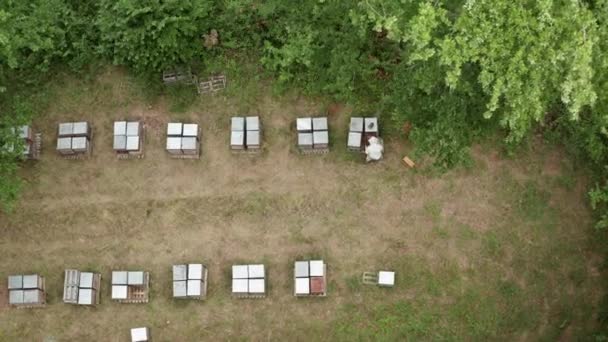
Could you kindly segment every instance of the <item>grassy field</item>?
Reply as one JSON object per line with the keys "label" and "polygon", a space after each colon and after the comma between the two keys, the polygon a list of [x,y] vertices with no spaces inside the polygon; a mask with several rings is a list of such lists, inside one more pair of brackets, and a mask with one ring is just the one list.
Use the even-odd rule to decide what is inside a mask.
{"label": "grassy field", "polygon": [[[402,140],[388,140],[386,160],[368,165],[345,151],[345,131],[352,108],[332,105],[323,99],[306,98],[294,93],[275,95],[265,80],[256,80],[257,70],[234,66],[228,70],[228,88],[221,94],[200,97],[184,88],[159,97],[115,68],[104,71],[93,81],[66,79],[45,92],[50,107],[33,124],[45,134],[42,161],[26,164],[23,174],[27,182],[22,199],[12,214],[0,216],[0,278],[17,273],[39,272],[46,276],[49,306],[36,310],[0,309],[0,341],[127,341],[129,327],[150,326],[154,341],[244,340],[267,341],[282,340],[472,340],[545,341],[585,339],[594,327],[594,317],[603,292],[598,251],[585,198],[585,177],[561,151],[538,141],[509,159],[493,148],[474,147],[474,167],[437,176],[403,168],[399,159],[411,148]],[[296,116],[329,112],[333,153],[321,156],[301,156],[294,152],[293,120]],[[89,120],[94,126],[93,157],[85,161],[63,160],[54,153],[56,123],[63,120]],[[61,303],[64,268],[88,269],[103,272],[102,304],[92,309]],[[170,265],[183,262],[203,262],[210,267],[209,295],[207,302],[171,300]],[[304,257],[321,257],[328,263],[329,296],[322,299],[297,299],[292,296],[292,261]],[[169,159],[164,150],[164,124],[170,120],[196,121],[203,126],[202,157],[199,161]],[[152,285],[151,302],[142,306],[110,302],[109,280],[111,269],[150,270]],[[237,300],[230,297],[230,266],[237,262],[265,262],[269,274],[269,296],[262,300]],[[148,126],[144,160],[117,161],[111,149],[112,121],[126,118],[142,118]],[[265,130],[263,153],[257,156],[233,155],[228,149],[230,115],[260,114]],[[361,285],[360,272],[391,268],[397,272],[397,287],[390,290]]]}

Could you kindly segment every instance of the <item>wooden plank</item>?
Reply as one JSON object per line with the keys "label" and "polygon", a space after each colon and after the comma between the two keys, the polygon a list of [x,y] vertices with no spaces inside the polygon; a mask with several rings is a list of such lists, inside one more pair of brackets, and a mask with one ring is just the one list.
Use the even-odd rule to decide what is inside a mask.
{"label": "wooden plank", "polygon": [[414,168],[415,166],[415,164],[409,157],[405,156],[404,157],[402,160],[405,165],[406,166],[410,168]]}

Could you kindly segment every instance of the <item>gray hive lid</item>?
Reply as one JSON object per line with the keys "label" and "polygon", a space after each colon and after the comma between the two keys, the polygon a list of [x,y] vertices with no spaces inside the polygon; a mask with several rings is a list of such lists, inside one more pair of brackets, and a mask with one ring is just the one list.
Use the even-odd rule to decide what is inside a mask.
{"label": "gray hive lid", "polygon": [[9,293],[9,304],[23,304],[24,298],[24,291],[19,289],[20,290],[10,290]]}
{"label": "gray hive lid", "polygon": [[312,121],[313,130],[317,131],[318,130],[328,130],[328,124],[327,117],[315,117],[317,118],[313,118]]}
{"label": "gray hive lid", "polygon": [[352,132],[363,132],[364,123],[364,119],[361,117],[351,117],[350,122],[350,126],[349,130]]}
{"label": "gray hive lid", "polygon": [[30,127],[26,125],[19,127],[19,137],[24,139],[29,138],[31,134]]}
{"label": "gray hive lid", "polygon": [[88,132],[88,123],[86,122],[75,122],[77,123],[73,123],[73,134],[76,135],[80,135],[87,134]]}
{"label": "gray hive lid", "polygon": [[126,135],[127,133],[127,122],[125,121],[116,121],[118,122],[114,122],[114,135]]}
{"label": "gray hive lid", "polygon": [[231,120],[231,131],[244,131],[245,125],[245,121],[243,117],[232,117]]}
{"label": "gray hive lid", "polygon": [[233,279],[232,282],[232,292],[235,293],[247,293],[248,291],[248,279]]}
{"label": "gray hive lid", "polygon": [[23,287],[23,276],[21,275],[12,275],[8,277],[8,288],[9,290],[14,289],[22,289]]}
{"label": "gray hive lid", "polygon": [[81,272],[80,275],[79,287],[84,288],[93,288],[93,280],[94,274],[90,272]]}
{"label": "gray hive lid", "polygon": [[26,289],[32,289],[39,288],[40,284],[39,283],[39,278],[37,274],[33,274],[31,275],[24,275],[23,278],[23,288]]}
{"label": "gray hive lid", "polygon": [[140,140],[138,136],[127,136],[126,139],[126,149],[129,151],[138,151],[140,148]]}
{"label": "gray hive lid", "polygon": [[296,261],[294,267],[295,278],[296,277],[308,277],[309,275],[309,262],[307,261]]}
{"label": "gray hive lid", "polygon": [[185,137],[181,138],[181,149],[184,150],[196,150],[197,148],[197,141],[196,137]]}
{"label": "gray hive lid", "polygon": [[187,265],[173,265],[173,279],[174,281],[185,280],[187,279]]}
{"label": "gray hive lid", "polygon": [[246,265],[233,265],[232,268],[232,278],[235,279],[244,279],[248,278],[248,266]]}
{"label": "gray hive lid", "polygon": [[115,135],[113,141],[113,149],[116,150],[126,150],[127,144],[127,139],[126,135]]}
{"label": "gray hive lid", "polygon": [[182,134],[183,128],[183,124],[181,123],[168,123],[167,126],[167,135],[170,136],[181,136]]}
{"label": "gray hive lid", "polygon": [[128,272],[126,271],[113,271],[112,274],[112,284],[119,285],[126,285],[128,282]]}
{"label": "gray hive lid", "polygon": [[87,288],[81,288],[80,290],[79,288],[78,300],[78,304],[81,305],[92,305],[95,301],[94,302],[95,291],[91,289]]}
{"label": "gray hive lid", "polygon": [[183,127],[183,136],[188,137],[198,137],[198,124],[184,124]]}
{"label": "gray hive lid", "polygon": [[310,264],[309,272],[311,277],[320,277],[324,276],[324,265],[322,260],[311,260],[309,264]]}
{"label": "gray hive lid", "polygon": [[128,272],[128,284],[131,285],[143,285],[144,283],[144,272],[142,271],[132,271]]}
{"label": "gray hive lid", "polygon": [[181,148],[182,142],[182,138],[180,137],[173,137],[169,136],[171,137],[167,137],[166,148],[168,150],[180,150]]}
{"label": "gray hive lid", "polygon": [[350,132],[348,136],[347,146],[349,147],[356,148],[360,148],[361,146],[362,137],[362,133],[356,132]]}
{"label": "gray hive lid", "polygon": [[87,138],[85,137],[73,137],[72,140],[72,149],[77,150],[83,150],[87,149]]}
{"label": "gray hive lid", "polygon": [[310,294],[310,279],[308,278],[296,278],[295,281],[295,293],[298,294],[307,295],[305,294]]}
{"label": "gray hive lid", "polygon": [[37,289],[32,289],[34,290],[27,290],[23,291],[23,303],[26,304],[32,304],[39,303],[40,299],[40,293],[41,291]]}
{"label": "gray hive lid", "polygon": [[246,130],[251,131],[258,131],[260,128],[259,120],[259,116],[249,116],[245,118],[246,122]]}
{"label": "gray hive lid", "polygon": [[138,122],[127,122],[126,133],[127,136],[139,136],[140,128],[140,123]]}
{"label": "gray hive lid", "polygon": [[258,131],[247,131],[246,134],[246,144],[249,146],[259,146],[260,144],[260,132]]}
{"label": "gray hive lid", "polygon": [[232,131],[231,134],[231,146],[243,146],[244,144],[244,132],[242,131]]}
{"label": "gray hive lid", "polygon": [[202,292],[201,293],[202,284],[201,280],[188,280],[187,283],[187,295],[190,296],[201,296]]}
{"label": "gray hive lid", "polygon": [[148,332],[148,328],[144,327],[140,327],[142,328],[135,328],[131,329],[131,342],[147,342],[149,339]]}
{"label": "gray hive lid", "polygon": [[72,138],[70,137],[61,137],[57,139],[57,150],[71,150],[72,142]]}
{"label": "gray hive lid", "polygon": [[301,146],[312,146],[313,144],[313,134],[311,133],[298,133],[298,145]]}
{"label": "gray hive lid", "polygon": [[249,278],[264,278],[265,274],[264,264],[255,264],[253,265],[248,265],[248,270]]}
{"label": "gray hive lid", "polygon": [[127,299],[128,295],[128,286],[126,285],[112,285],[111,296],[112,299]]}
{"label": "gray hive lid", "polygon": [[297,132],[298,131],[300,132],[305,131],[311,131],[312,129],[312,120],[310,117],[306,117],[304,118],[297,118],[296,123]]}
{"label": "gray hive lid", "polygon": [[365,132],[373,133],[377,133],[378,131],[378,119],[375,117],[364,118],[364,126]]}
{"label": "gray hive lid", "polygon": [[328,131],[314,131],[313,134],[313,144],[323,144],[325,145],[329,143],[329,138]]}
{"label": "gray hive lid", "polygon": [[59,126],[58,130],[59,136],[68,136],[73,134],[73,123],[69,122],[71,123],[60,123]]}
{"label": "gray hive lid", "polygon": [[189,264],[188,267],[188,279],[196,279],[201,280],[203,277],[203,265],[201,264]]}
{"label": "gray hive lid", "polygon": [[265,280],[263,279],[249,279],[248,282],[248,292],[250,293],[257,294],[261,294],[265,293]]}
{"label": "gray hive lid", "polygon": [[186,297],[187,295],[187,281],[185,280],[181,280],[177,281],[173,281],[173,296],[176,297]]}

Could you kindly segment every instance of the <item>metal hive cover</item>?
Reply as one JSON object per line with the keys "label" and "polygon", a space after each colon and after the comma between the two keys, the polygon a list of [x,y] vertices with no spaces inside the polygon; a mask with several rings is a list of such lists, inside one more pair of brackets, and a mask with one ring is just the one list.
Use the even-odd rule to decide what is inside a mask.
{"label": "metal hive cover", "polygon": [[113,271],[112,274],[112,284],[121,285],[126,285],[128,281],[128,272],[126,271]]}
{"label": "metal hive cover", "polygon": [[187,283],[187,295],[190,296],[200,296],[201,294],[201,288],[202,282],[199,280],[188,280]]}
{"label": "metal hive cover", "polygon": [[93,286],[93,280],[94,274],[90,272],[81,272],[80,274],[80,278],[79,287],[84,288],[92,288]]}
{"label": "metal hive cover", "polygon": [[87,148],[87,138],[85,137],[73,137],[72,140],[72,149],[77,150],[86,150]]}
{"label": "metal hive cover", "polygon": [[311,131],[312,129],[312,118],[308,117],[304,117],[306,118],[297,118],[296,123],[297,132],[298,131],[300,132],[305,131]]}
{"label": "metal hive cover", "polygon": [[311,260],[310,263],[310,276],[313,277],[320,277],[324,276],[324,265],[322,260]]}
{"label": "metal hive cover", "polygon": [[247,293],[248,291],[248,279],[233,279],[232,282],[232,292],[235,293]]}
{"label": "metal hive cover", "polygon": [[129,151],[138,151],[140,147],[140,140],[138,136],[127,136],[126,139],[126,149]]}
{"label": "metal hive cover", "polygon": [[378,284],[383,285],[389,286],[393,286],[395,283],[395,272],[387,271],[380,271],[378,275]]}
{"label": "metal hive cover", "polygon": [[147,342],[149,338],[148,335],[148,330],[145,326],[140,328],[135,328],[131,329],[131,342]]}
{"label": "metal hive cover", "polygon": [[183,127],[183,136],[188,137],[197,137],[198,135],[198,124],[184,124]]}
{"label": "metal hive cover", "polygon": [[248,282],[248,286],[249,288],[248,292],[251,293],[257,294],[261,294],[265,293],[265,280],[263,279],[249,279]]}
{"label": "metal hive cover", "polygon": [[232,131],[231,134],[231,146],[243,146],[244,144],[244,132],[242,131]]}
{"label": "metal hive cover", "polygon": [[186,280],[187,278],[187,265],[173,265],[173,280],[175,281],[182,280]]}
{"label": "metal hive cover", "polygon": [[57,150],[71,150],[72,140],[72,138],[68,137],[61,137],[57,139]]}
{"label": "metal hive cover", "polygon": [[174,281],[173,284],[173,296],[176,297],[186,297],[187,295],[187,281],[183,280],[179,280],[181,281]]}
{"label": "metal hive cover", "polygon": [[181,137],[167,137],[166,148],[168,150],[179,150],[181,149],[182,139]]}
{"label": "metal hive cover", "polygon": [[9,293],[9,304],[22,304],[24,300],[24,291],[22,290],[10,290]]}
{"label": "metal hive cover", "polygon": [[294,269],[295,277],[308,277],[309,275],[309,262],[307,261],[296,261],[295,264]]}
{"label": "metal hive cover", "polygon": [[143,285],[144,283],[144,272],[142,271],[132,271],[128,272],[128,284],[131,285]]}
{"label": "metal hive cover", "polygon": [[91,289],[86,288],[81,288],[80,290],[79,288],[78,300],[78,304],[81,305],[92,305],[94,302],[95,291]]}
{"label": "metal hive cover", "polygon": [[259,146],[260,144],[260,132],[258,131],[247,131],[246,134],[246,144],[249,146]]}
{"label": "metal hive cover", "polygon": [[73,123],[73,133],[74,135],[78,135],[87,134],[88,132],[88,123],[86,122],[75,122],[77,123]]}
{"label": "metal hive cover", "polygon": [[198,280],[202,279],[203,269],[203,268],[202,264],[189,264],[188,267],[188,279],[198,279]]}
{"label": "metal hive cover", "polygon": [[242,117],[232,117],[231,120],[231,131],[244,131],[245,125],[245,119]]}
{"label": "metal hive cover", "polygon": [[40,299],[40,292],[37,288],[33,290],[27,290],[23,291],[23,303],[26,304],[31,304],[38,303]]}
{"label": "metal hive cover", "polygon": [[249,116],[247,117],[246,118],[246,130],[257,131],[260,129],[259,118],[258,116]]}
{"label": "metal hive cover", "polygon": [[298,294],[310,294],[310,285],[309,278],[296,278],[295,281],[295,293]]}
{"label": "metal hive cover", "polygon": [[327,117],[317,117],[312,119],[313,130],[317,131],[318,130],[328,130],[328,124]]}
{"label": "metal hive cover", "polygon": [[350,125],[349,130],[352,132],[363,132],[364,120],[362,117],[351,117],[350,121]]}
{"label": "metal hive cover", "polygon": [[126,150],[127,141],[127,137],[124,135],[115,135],[113,139],[113,149],[116,150]]}
{"label": "metal hive cover", "polygon": [[298,145],[301,146],[312,146],[313,144],[313,134],[311,133],[298,133]]}
{"label": "metal hive cover", "polygon": [[167,126],[167,135],[170,136],[181,136],[182,134],[183,124],[181,123],[168,123]]}
{"label": "metal hive cover", "polygon": [[73,123],[69,122],[71,123],[60,123],[58,128],[59,136],[65,136],[72,135],[73,133]]}
{"label": "metal hive cover", "polygon": [[30,127],[26,125],[25,126],[21,126],[19,129],[19,137],[24,139],[30,137]]}
{"label": "metal hive cover", "polygon": [[140,123],[138,122],[127,122],[126,133],[127,136],[139,136],[139,129]]}
{"label": "metal hive cover", "polygon": [[114,135],[127,135],[127,122],[125,121],[116,121],[118,122],[114,122]]}
{"label": "metal hive cover", "polygon": [[112,285],[112,299],[127,299],[128,288],[127,285]]}
{"label": "metal hive cover", "polygon": [[329,138],[328,131],[314,131],[313,134],[313,144],[320,144],[327,145],[329,142]]}
{"label": "metal hive cover", "polygon": [[349,147],[356,148],[360,148],[361,146],[362,137],[362,133],[356,132],[350,132],[348,136],[347,146]]}
{"label": "metal hive cover", "polygon": [[32,275],[24,275],[23,278],[23,288],[26,289],[31,289],[38,288],[39,286],[38,280],[38,275],[34,274]]}
{"label": "metal hive cover", "polygon": [[244,279],[248,278],[248,266],[246,265],[233,265],[232,268],[232,278],[235,279]]}
{"label": "metal hive cover", "polygon": [[249,265],[248,268],[249,278],[264,278],[265,274],[264,265],[262,264],[256,264],[252,265]]}
{"label": "metal hive cover", "polygon": [[369,118],[365,118],[364,121],[364,126],[365,132],[376,133],[378,132],[378,121],[376,117],[371,117]]}
{"label": "metal hive cover", "polygon": [[184,150],[196,150],[197,148],[197,141],[196,137],[185,137],[181,138],[181,149]]}
{"label": "metal hive cover", "polygon": [[14,289],[22,289],[23,287],[23,276],[21,275],[12,275],[8,277],[8,288],[9,290]]}

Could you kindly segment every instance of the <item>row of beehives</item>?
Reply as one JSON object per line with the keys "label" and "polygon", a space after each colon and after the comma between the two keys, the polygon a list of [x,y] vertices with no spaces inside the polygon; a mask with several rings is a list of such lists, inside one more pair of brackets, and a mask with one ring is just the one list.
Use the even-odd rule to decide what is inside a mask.
{"label": "row of beehives", "polygon": [[[167,124],[167,134],[166,149],[171,156],[191,156],[198,157],[200,153],[200,139],[201,131],[198,124],[173,122]],[[329,129],[327,117],[305,117],[296,119],[297,145],[302,152],[317,151],[326,152],[329,148]],[[57,149],[60,154],[64,155],[87,154],[91,152],[92,130],[88,122],[70,122],[59,124],[57,144]],[[230,146],[232,150],[239,151],[245,150],[254,151],[259,151],[261,146],[262,130],[259,116],[231,117],[231,129]],[[141,155],[143,151],[143,124],[138,121],[118,121],[114,123],[113,140],[113,149],[120,155]],[[379,131],[377,117],[353,117],[350,122],[347,146],[349,150],[360,151],[368,145],[368,140],[373,137],[378,137]]]}
{"label": "row of beehives", "polygon": [[[64,303],[79,305],[95,305],[100,303],[101,277],[100,273],[82,271],[72,269],[65,270],[63,299]],[[172,269],[173,273],[172,279],[173,297],[180,299],[205,299],[207,294],[208,270],[205,265],[198,263],[174,265]],[[147,303],[149,299],[150,276],[148,272],[142,271],[126,271],[120,270],[112,272],[111,281],[111,296],[112,300],[123,303]],[[323,260],[308,260],[294,262],[294,296],[327,296],[327,267]],[[37,274],[28,275],[13,275],[8,277],[9,305],[16,307],[34,307],[46,304],[46,290],[44,277]],[[258,298],[266,296],[267,288],[266,265],[260,264],[232,265],[232,294],[237,297],[246,298]],[[394,286],[394,272],[379,272],[378,286]]]}

